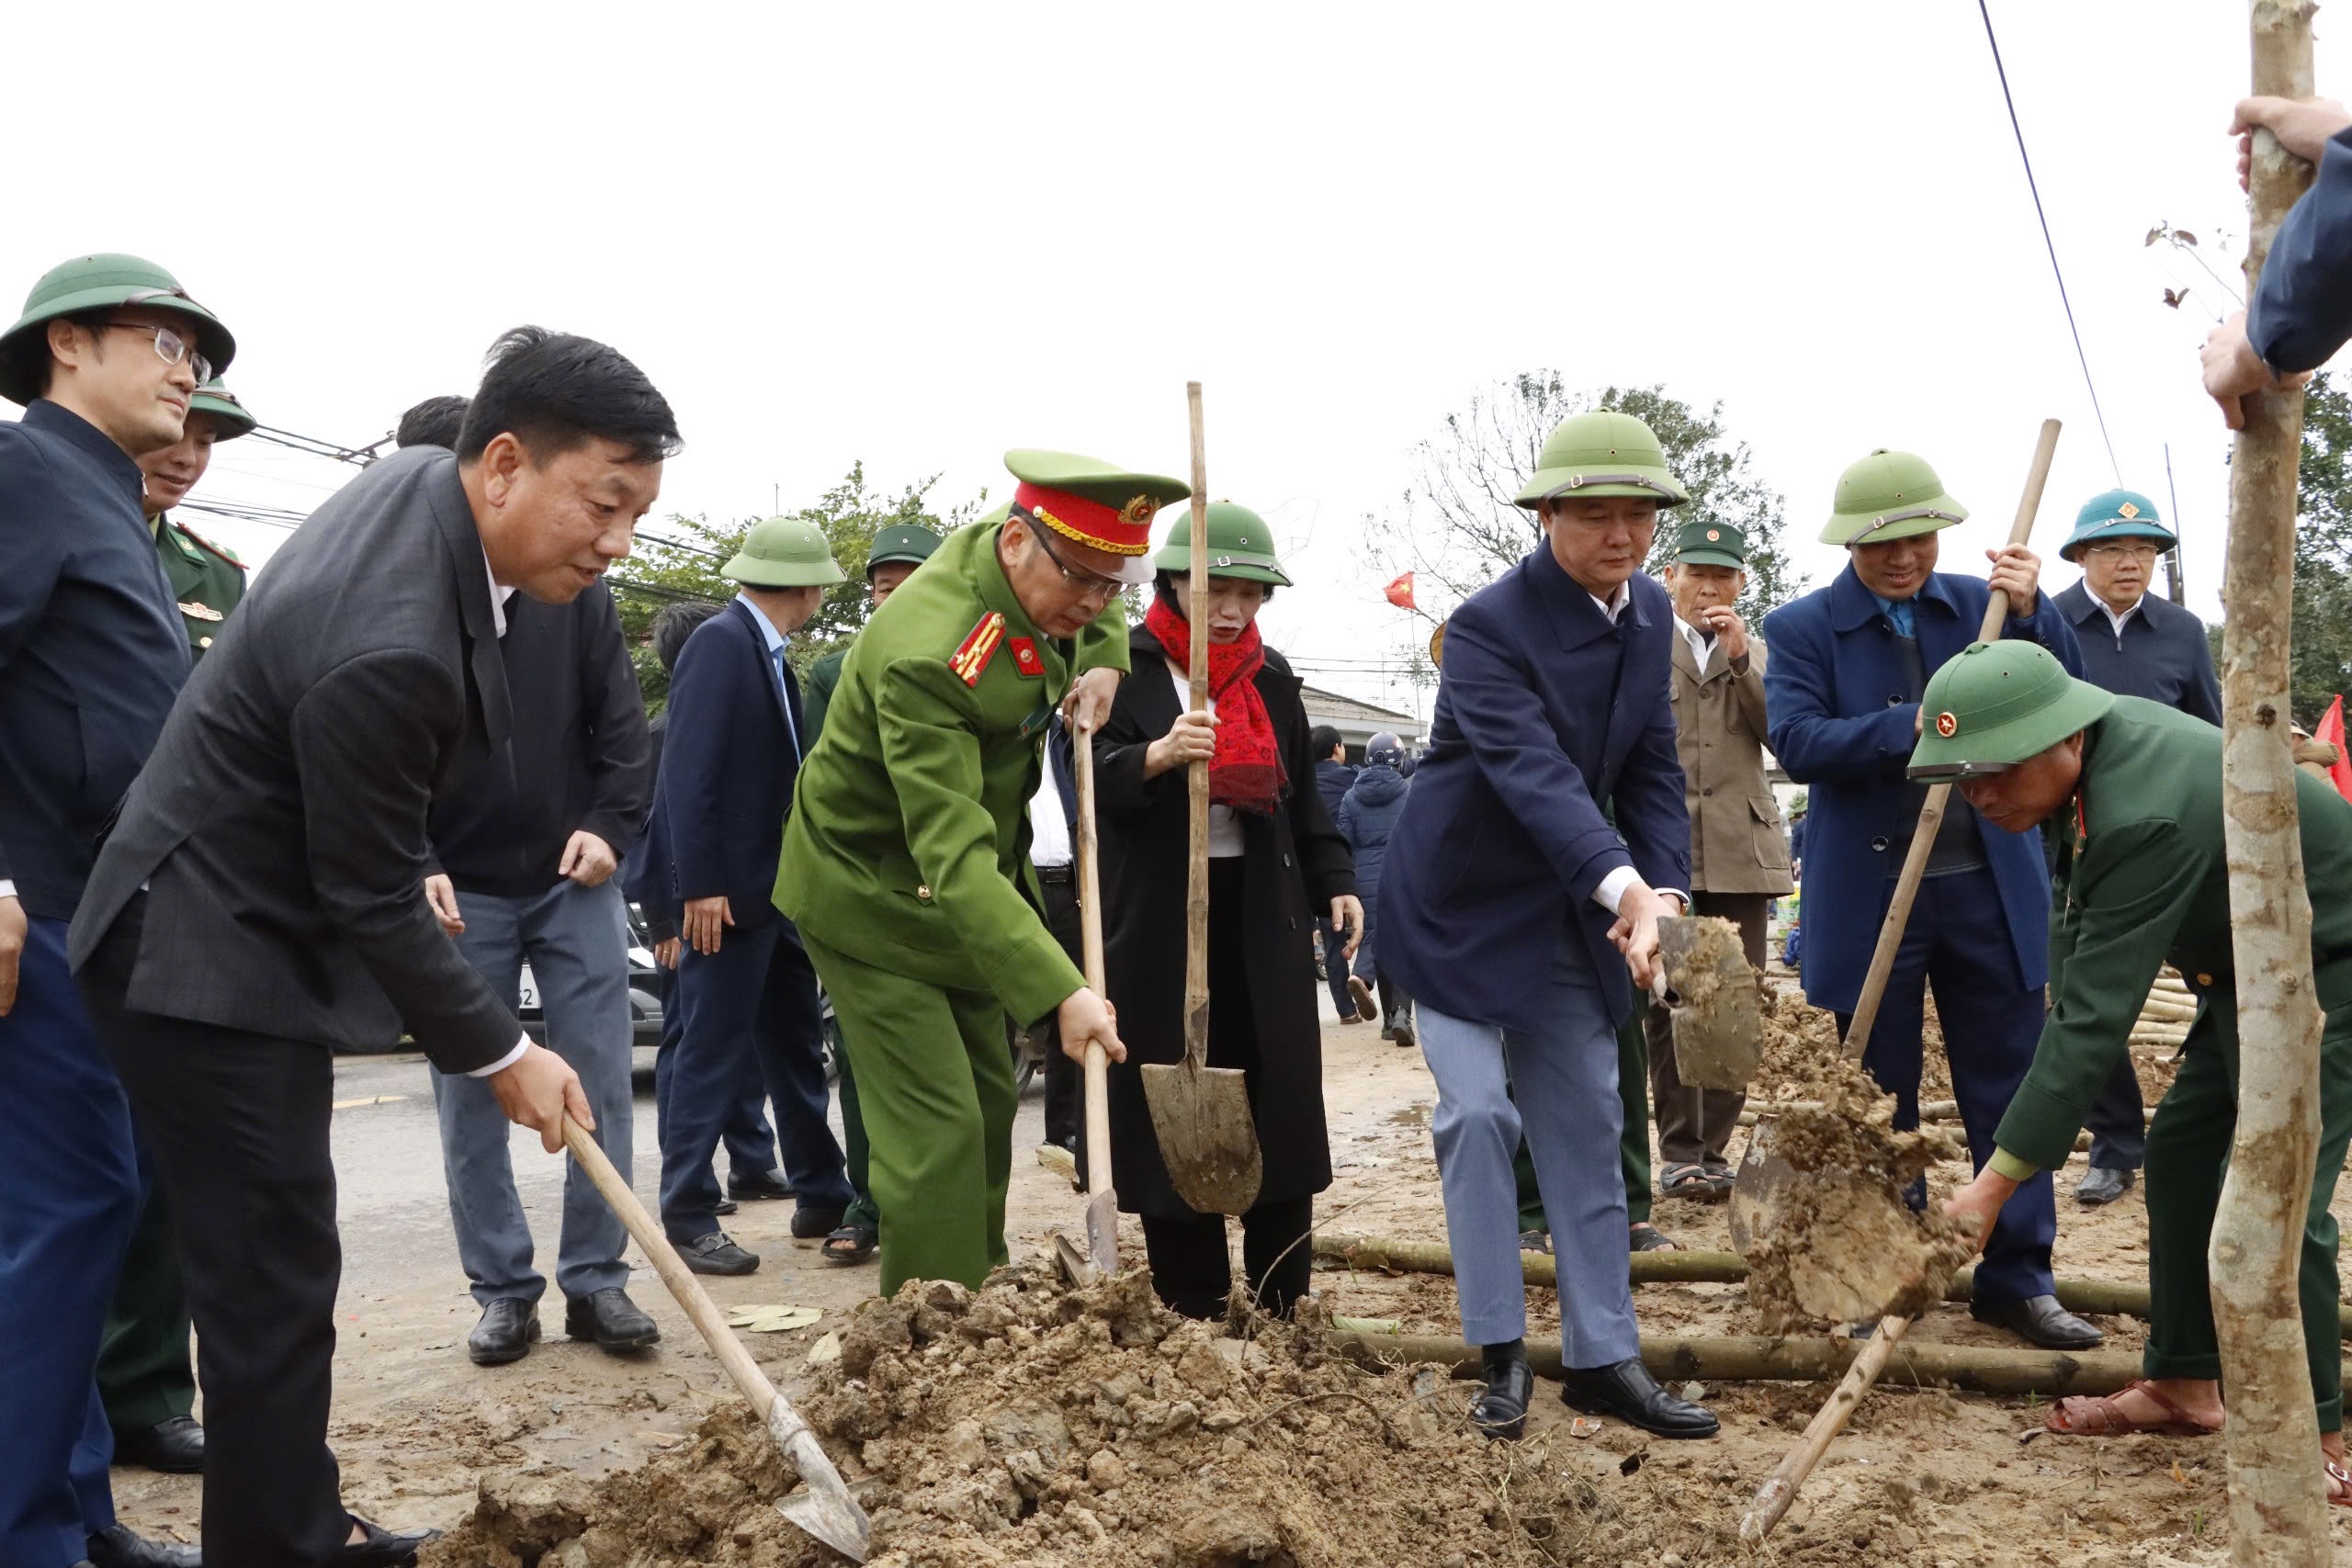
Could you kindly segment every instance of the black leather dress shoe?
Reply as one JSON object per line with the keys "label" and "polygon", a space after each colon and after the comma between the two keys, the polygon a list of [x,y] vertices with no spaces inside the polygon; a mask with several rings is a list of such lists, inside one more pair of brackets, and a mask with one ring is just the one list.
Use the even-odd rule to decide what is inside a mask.
{"label": "black leather dress shoe", "polygon": [[739,1201],[782,1200],[794,1196],[793,1190],[775,1169],[762,1171],[748,1171],[729,1175],[729,1196]]}
{"label": "black leather dress shoe", "polygon": [[2038,1348],[2068,1351],[2093,1349],[2104,1342],[2102,1333],[2087,1322],[2063,1308],[2053,1294],[2045,1294],[2026,1298],[1987,1302],[1979,1299],[1971,1303],[1971,1314],[1978,1321],[2007,1328]]}
{"label": "black leather dress shoe", "polygon": [[497,1298],[488,1303],[467,1343],[469,1356],[474,1364],[487,1367],[517,1361],[528,1353],[530,1344],[539,1338],[541,1333],[536,1302],[514,1298]]}
{"label": "black leather dress shoe", "polygon": [[737,1245],[722,1231],[713,1231],[680,1246],[678,1249],[689,1270],[695,1273],[718,1276],[740,1276],[754,1272],[760,1265],[760,1258]]}
{"label": "black leather dress shoe", "polygon": [[1714,1437],[1720,1428],[1716,1416],[1705,1408],[1669,1393],[1657,1382],[1638,1358],[1631,1358],[1612,1365],[1564,1371],[1562,1397],[1566,1404],[1587,1414],[1613,1416],[1656,1436],[1670,1438],[1700,1438]]}
{"label": "black leather dress shoe", "polygon": [[86,1539],[89,1568],[202,1568],[200,1551],[197,1547],[168,1544],[142,1538],[119,1524]]}
{"label": "black leather dress shoe", "polygon": [[654,1321],[630,1300],[622,1288],[615,1287],[595,1291],[587,1297],[568,1303],[564,1328],[570,1338],[591,1340],[608,1351],[632,1351],[651,1346],[662,1337]]}
{"label": "black leather dress shoe", "polygon": [[731,1215],[739,1211],[739,1203],[733,1198],[722,1198],[713,1207],[714,1216],[721,1216]]}
{"label": "black leather dress shoe", "polygon": [[1470,1418],[1475,1428],[1491,1439],[1517,1439],[1523,1434],[1528,1406],[1532,1399],[1533,1378],[1522,1348],[1501,1354],[1489,1353],[1485,1365],[1485,1390],[1471,1402]]}
{"label": "black leather dress shoe", "polygon": [[352,1522],[365,1532],[365,1539],[357,1543],[347,1542],[328,1561],[331,1568],[413,1568],[419,1550],[439,1538],[442,1531],[429,1530],[396,1534],[355,1516]]}
{"label": "black leather dress shoe", "polygon": [[797,1208],[791,1223],[791,1234],[797,1238],[825,1237],[842,1224],[846,1211],[841,1207],[818,1207],[803,1204]]}
{"label": "black leather dress shoe", "polygon": [[2111,1202],[2122,1197],[2133,1184],[2135,1173],[2130,1169],[2093,1167],[2075,1189],[2073,1195],[2077,1202],[2086,1206],[2098,1206]]}
{"label": "black leather dress shoe", "polygon": [[205,1446],[203,1427],[190,1416],[178,1416],[149,1427],[118,1431],[114,1435],[114,1463],[134,1465],[166,1473],[199,1473],[203,1468]]}

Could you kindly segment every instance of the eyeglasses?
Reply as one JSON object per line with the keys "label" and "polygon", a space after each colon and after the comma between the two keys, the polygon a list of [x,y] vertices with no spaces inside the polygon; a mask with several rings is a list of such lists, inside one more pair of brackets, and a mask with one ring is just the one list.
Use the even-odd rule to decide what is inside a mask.
{"label": "eyeglasses", "polygon": [[2153,561],[2163,550],[2153,542],[2132,542],[2114,541],[2095,543],[2085,547],[2085,553],[2113,560],[2132,559]]}
{"label": "eyeglasses", "polygon": [[1049,541],[1049,531],[1042,523],[1030,519],[1030,533],[1069,585],[1084,595],[1106,603],[1119,595],[1126,585],[1117,580],[1071,566],[1065,562]]}
{"label": "eyeglasses", "polygon": [[177,365],[185,361],[190,363],[196,379],[199,385],[210,379],[214,369],[209,360],[175,329],[168,326],[123,321],[105,321],[98,324],[98,330],[120,330],[150,334],[156,355],[167,365]]}

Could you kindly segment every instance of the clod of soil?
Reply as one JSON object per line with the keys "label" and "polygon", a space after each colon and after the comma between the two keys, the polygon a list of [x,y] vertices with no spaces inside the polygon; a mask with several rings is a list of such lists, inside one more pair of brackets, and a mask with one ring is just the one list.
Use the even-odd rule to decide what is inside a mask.
{"label": "clod of soil", "polygon": [[[1544,1446],[1488,1443],[1465,1424],[1472,1386],[1408,1368],[1374,1374],[1325,1353],[1319,1305],[1305,1303],[1297,1326],[1258,1322],[1248,1340],[1161,1310],[1140,1272],[1073,1291],[1039,1264],[1001,1269],[980,1292],[921,1280],[860,1309],[801,1408],[873,1518],[876,1568],[1358,1568],[1368,1563],[1549,1564],[1591,1521],[1598,1497],[1585,1466],[1546,1462]],[[793,1478],[745,1407],[711,1416],[690,1446],[592,1485],[556,1472],[485,1477],[474,1514],[423,1558],[426,1568],[789,1568],[840,1561],[790,1527],[772,1507]]]}

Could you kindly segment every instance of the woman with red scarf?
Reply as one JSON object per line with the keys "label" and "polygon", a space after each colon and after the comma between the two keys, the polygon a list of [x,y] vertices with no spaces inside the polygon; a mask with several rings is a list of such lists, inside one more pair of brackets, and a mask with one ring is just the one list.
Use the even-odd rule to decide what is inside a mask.
{"label": "woman with red scarf", "polygon": [[1363,927],[1351,855],[1317,789],[1299,678],[1260,637],[1255,616],[1276,586],[1286,586],[1264,520],[1241,506],[1221,502],[1207,507],[1209,713],[1188,713],[1190,635],[1184,586],[1190,567],[1189,518],[1180,517],[1158,558],[1155,601],[1131,637],[1132,669],[1096,741],[1108,987],[1129,1055],[1108,1074],[1114,1176],[1121,1209],[1139,1215],[1157,1294],[1172,1311],[1201,1319],[1224,1316],[1231,1284],[1224,1216],[1194,1213],[1171,1187],[1151,1123],[1138,1065],[1182,1060],[1189,820],[1185,769],[1195,759],[1209,762],[1208,1065],[1243,1069],[1264,1166],[1259,1201],[1241,1219],[1248,1299],[1281,1316],[1308,1290],[1313,1197],[1331,1182],[1321,1084],[1320,1033],[1309,931],[1321,913],[1345,930],[1351,956]]}

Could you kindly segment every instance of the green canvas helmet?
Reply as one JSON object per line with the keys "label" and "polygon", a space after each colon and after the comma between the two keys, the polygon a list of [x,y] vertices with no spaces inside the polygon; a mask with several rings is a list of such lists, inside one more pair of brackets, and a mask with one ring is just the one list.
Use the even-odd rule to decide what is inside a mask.
{"label": "green canvas helmet", "polygon": [[1847,468],[1838,481],[1832,516],[1820,536],[1822,543],[1845,546],[1886,542],[1933,532],[1966,520],[1969,511],[1948,493],[1932,468],[1917,455],[1881,448]]}
{"label": "green canvas helmet", "polygon": [[874,567],[892,563],[919,564],[930,558],[941,544],[940,535],[919,524],[891,525],[876,531],[867,556],[867,571],[870,578]]}
{"label": "green canvas helmet", "polygon": [[721,569],[721,575],[748,586],[764,589],[833,585],[847,580],[833,558],[826,536],[816,525],[800,518],[775,515],[752,525],[741,548]]}
{"label": "green canvas helmet", "polygon": [[24,405],[35,400],[46,378],[45,326],[51,321],[89,311],[135,305],[175,311],[188,317],[198,345],[215,375],[226,369],[236,349],[232,335],[211,312],[193,299],[168,271],[141,258],[119,254],[96,254],[75,257],[48,271],[33,285],[19,320],[0,337],[0,396]]}
{"label": "green canvas helmet", "polygon": [[[1216,502],[1206,504],[1207,575],[1280,586],[1292,585],[1276,557],[1271,530],[1260,514],[1231,502]],[[1179,511],[1164,546],[1152,560],[1153,570],[1184,576],[1191,570],[1190,509]]]}
{"label": "green canvas helmet", "polygon": [[1516,504],[1532,510],[1562,495],[1647,498],[1668,507],[1687,502],[1689,494],[1668,469],[1660,443],[1649,426],[1636,416],[1617,412],[1595,412],[1572,416],[1557,425],[1547,438],[1537,458],[1537,470],[1516,498]]}
{"label": "green canvas helmet", "polygon": [[215,443],[251,434],[258,423],[217,377],[198,387],[191,400],[189,412],[212,415],[217,426]]}
{"label": "green canvas helmet", "polygon": [[2105,492],[2086,502],[2078,513],[2072,532],[2058,550],[2063,560],[2077,561],[2084,547],[2092,542],[2126,537],[2154,538],[2163,549],[2177,544],[2177,535],[2163,525],[2154,502],[2143,494],[2119,488]]}
{"label": "green canvas helmet", "polygon": [[1928,682],[1922,699],[1923,727],[1907,771],[1911,779],[1954,779],[1999,772],[2025,761],[2075,734],[2104,715],[2113,705],[2113,694],[2070,676],[2053,655],[2038,644],[2022,640],[1973,644],[1945,663]]}

